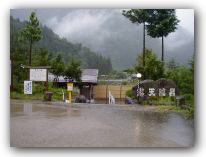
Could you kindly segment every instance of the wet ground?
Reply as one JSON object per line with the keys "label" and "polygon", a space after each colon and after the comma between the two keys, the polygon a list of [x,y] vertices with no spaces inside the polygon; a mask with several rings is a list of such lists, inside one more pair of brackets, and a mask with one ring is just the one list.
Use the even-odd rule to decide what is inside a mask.
{"label": "wet ground", "polygon": [[66,105],[63,103],[49,103],[38,101],[23,101],[11,100],[10,137],[10,142],[12,147],[189,147],[193,145],[194,137],[194,131],[193,122],[185,119],[180,115],[176,113],[164,113],[154,112],[151,108],[134,105],[120,105],[98,104],[80,104]]}

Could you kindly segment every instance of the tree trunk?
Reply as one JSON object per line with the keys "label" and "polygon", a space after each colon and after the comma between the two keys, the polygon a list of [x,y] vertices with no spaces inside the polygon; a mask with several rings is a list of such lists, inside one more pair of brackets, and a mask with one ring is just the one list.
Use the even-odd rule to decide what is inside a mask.
{"label": "tree trunk", "polygon": [[[145,68],[145,21],[143,24],[143,69]],[[143,80],[145,77],[145,70],[143,70],[143,76]]]}
{"label": "tree trunk", "polygon": [[162,62],[164,62],[164,37],[162,35]]}
{"label": "tree trunk", "polygon": [[144,22],[143,33],[143,67],[145,67],[145,24]]}
{"label": "tree trunk", "polygon": [[31,65],[32,61],[31,63],[32,59],[32,39],[30,42],[29,57],[29,63],[30,67]]}

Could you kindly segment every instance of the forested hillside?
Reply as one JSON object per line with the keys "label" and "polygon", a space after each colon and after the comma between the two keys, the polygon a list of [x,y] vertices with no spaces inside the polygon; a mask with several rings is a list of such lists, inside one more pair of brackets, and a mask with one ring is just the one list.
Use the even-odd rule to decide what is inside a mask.
{"label": "forested hillside", "polygon": [[[69,62],[71,58],[75,58],[81,61],[81,68],[95,68],[99,69],[100,74],[107,74],[111,72],[112,70],[112,65],[110,59],[91,51],[88,47],[84,47],[80,44],[74,44],[70,42],[69,42],[65,39],[61,38],[56,34],[49,28],[45,26],[41,25],[42,31],[42,39],[34,44],[33,49],[34,49],[32,53],[33,58],[35,58],[35,55],[38,54],[39,50],[43,48],[48,53],[48,57],[55,56],[59,54],[61,55],[65,63]],[[19,66],[20,62],[22,64],[28,64],[28,57],[29,53],[28,51],[29,47],[27,43],[25,41],[21,41],[20,36],[20,30],[26,25],[26,21],[24,22],[19,21],[21,20],[15,19],[11,16],[10,19],[10,42],[11,60],[13,60],[15,66]],[[31,63],[35,65],[35,60],[33,59]]]}

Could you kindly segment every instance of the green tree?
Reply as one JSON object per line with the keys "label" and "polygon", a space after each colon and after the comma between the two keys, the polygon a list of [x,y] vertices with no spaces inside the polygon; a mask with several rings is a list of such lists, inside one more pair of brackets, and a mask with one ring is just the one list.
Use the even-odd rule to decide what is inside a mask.
{"label": "green tree", "polygon": [[26,25],[21,31],[21,35],[23,38],[24,39],[28,41],[29,43],[29,65],[33,64],[32,63],[32,46],[35,42],[40,40],[42,36],[41,35],[42,30],[41,30],[39,21],[37,17],[36,16],[35,12],[32,12],[30,16],[30,18]]}
{"label": "green tree", "polygon": [[[10,63],[11,69],[11,90],[16,90],[21,91],[20,85],[19,84],[24,80],[25,80],[28,75],[27,76],[26,70],[21,68],[21,65],[27,63],[26,61],[28,56],[27,56],[25,52],[26,52],[26,48],[24,45],[26,44],[23,42],[19,42],[19,37],[20,33],[19,31],[15,31],[14,28],[15,27],[17,26],[16,23],[11,23],[10,26],[10,55],[11,65]],[[11,21],[13,20],[12,16],[11,18],[10,17]]]}
{"label": "green tree", "polygon": [[194,94],[194,55],[191,60],[188,62],[189,66],[177,66],[174,68],[168,68],[166,72],[166,78],[173,80],[179,88],[182,95],[183,94]]}
{"label": "green tree", "polygon": [[78,82],[82,81],[81,80],[81,74],[82,72],[80,66],[81,66],[81,62],[79,60],[72,58],[68,65],[66,67],[64,74],[67,78],[71,78],[77,81]]}
{"label": "green tree", "polygon": [[[143,69],[145,66],[145,29],[146,23],[147,23],[149,19],[149,15],[150,9],[131,9],[127,11],[125,10],[123,10],[123,15],[128,18],[129,18],[129,19],[132,23],[143,24],[143,60],[142,65],[143,63]],[[144,76],[144,73],[143,74]]]}
{"label": "green tree", "polygon": [[195,57],[193,53],[192,59],[189,61],[190,68],[191,66],[191,71],[193,74],[194,77],[194,57]]}
{"label": "green tree", "polygon": [[143,57],[142,53],[138,56],[137,60],[137,64],[135,66],[135,72],[138,73],[138,72],[143,73],[143,71],[146,75],[148,80],[149,79],[156,80],[160,78],[163,78],[164,76],[164,68],[163,70],[164,66],[163,68],[162,63],[160,60],[159,61],[156,55],[151,50],[145,49],[146,50],[145,53],[145,60],[148,64],[145,65],[145,67],[142,67]]}
{"label": "green tree", "polygon": [[60,54],[58,54],[56,58],[52,61],[51,66],[51,71],[57,78],[62,75],[64,75],[65,65]]}
{"label": "green tree", "polygon": [[[107,74],[111,72],[112,70],[112,66],[110,58],[105,57],[83,46],[79,43],[71,43],[66,40],[61,38],[56,34],[49,28],[45,26],[41,26],[42,30],[42,38],[39,42],[35,42],[35,47],[33,44],[32,53],[32,65],[36,64],[35,61],[36,63],[34,56],[39,52],[39,48],[45,48],[49,51],[49,55],[57,53],[61,55],[64,62],[68,62],[69,58],[73,57],[72,56],[81,60],[81,68],[94,68],[99,69],[99,74]],[[23,59],[27,61],[28,59],[29,61],[29,55],[26,54],[28,47],[28,41],[24,40],[23,41],[24,43],[15,40],[15,38],[19,38],[21,30],[22,29],[27,26],[27,22],[21,22],[20,20],[12,18],[12,15],[10,19],[10,26],[11,46],[11,51],[12,53],[12,49],[16,47],[16,45],[23,47],[24,49],[21,53],[25,54]],[[17,33],[18,31],[18,35],[13,35]],[[28,64],[27,62],[23,64]]]}
{"label": "green tree", "polygon": [[33,66],[50,66],[52,61],[52,57],[53,58],[51,51],[50,53],[46,48],[41,48],[35,51],[36,52],[33,56]]}
{"label": "green tree", "polygon": [[182,67],[179,67],[175,69],[171,69],[166,72],[166,78],[173,80],[176,84],[180,90],[181,94],[194,94],[194,82],[193,75],[190,68],[184,66],[180,66]]}
{"label": "green tree", "polygon": [[164,37],[166,37],[170,34],[169,33],[173,32],[178,28],[176,27],[179,22],[179,21],[176,16],[175,11],[175,9],[151,9],[149,13],[149,17],[148,21],[147,30],[148,35],[154,38],[157,38],[161,37],[162,39],[162,57],[161,59],[163,63],[164,61]]}

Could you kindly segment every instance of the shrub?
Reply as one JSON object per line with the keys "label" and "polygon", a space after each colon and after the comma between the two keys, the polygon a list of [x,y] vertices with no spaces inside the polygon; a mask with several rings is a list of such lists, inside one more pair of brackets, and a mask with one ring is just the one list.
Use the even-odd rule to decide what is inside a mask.
{"label": "shrub", "polygon": [[33,90],[33,94],[35,94],[44,93],[45,89],[44,81],[43,83],[34,83],[33,81],[33,87],[32,85]]}
{"label": "shrub", "polygon": [[129,83],[127,81],[123,81],[122,84],[123,85],[127,85]]}
{"label": "shrub", "polygon": [[23,93],[23,91],[24,85],[20,83],[16,83],[15,85],[14,83],[14,88],[17,93]]}
{"label": "shrub", "polygon": [[134,99],[136,98],[135,92],[133,90],[130,90],[126,91],[126,96],[127,96]]}
{"label": "shrub", "polygon": [[195,97],[191,94],[184,94],[185,100],[188,101],[193,102],[194,98]]}

